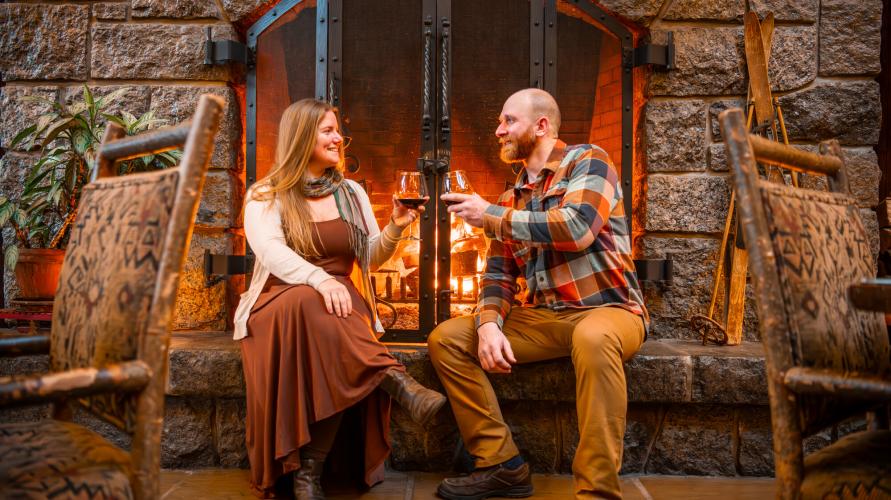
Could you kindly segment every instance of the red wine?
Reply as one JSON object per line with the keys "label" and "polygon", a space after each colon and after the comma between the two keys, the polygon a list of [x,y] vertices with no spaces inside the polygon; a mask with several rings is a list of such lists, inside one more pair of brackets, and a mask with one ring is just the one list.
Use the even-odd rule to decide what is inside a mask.
{"label": "red wine", "polygon": [[409,208],[414,209],[418,209],[421,205],[425,204],[428,200],[427,198],[397,198],[399,202]]}

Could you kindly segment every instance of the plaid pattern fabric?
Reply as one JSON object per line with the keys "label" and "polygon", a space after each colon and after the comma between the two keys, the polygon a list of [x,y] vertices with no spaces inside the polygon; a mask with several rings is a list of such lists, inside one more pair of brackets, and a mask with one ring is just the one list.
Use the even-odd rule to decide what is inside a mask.
{"label": "plaid pattern fabric", "polygon": [[495,322],[501,327],[515,301],[518,277],[525,277],[528,290],[523,306],[547,307],[553,310],[596,307],[608,305],[621,307],[641,316],[648,330],[649,321],[631,254],[630,233],[623,206],[618,174],[605,151],[591,144],[569,146],[559,140],[535,183],[528,183],[525,170],[521,171],[513,189],[507,191],[485,212],[483,226],[491,241],[481,285],[477,326],[486,322]]}

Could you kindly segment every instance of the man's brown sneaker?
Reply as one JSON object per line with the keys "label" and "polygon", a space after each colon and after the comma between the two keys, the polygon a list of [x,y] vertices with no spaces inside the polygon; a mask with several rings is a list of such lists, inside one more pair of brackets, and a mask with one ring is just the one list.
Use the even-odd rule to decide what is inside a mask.
{"label": "man's brown sneaker", "polygon": [[440,484],[437,490],[439,496],[448,500],[479,500],[491,497],[524,498],[533,495],[533,489],[529,467],[527,463],[523,463],[520,467],[512,470],[501,465],[487,469],[476,471],[466,476],[444,479]]}

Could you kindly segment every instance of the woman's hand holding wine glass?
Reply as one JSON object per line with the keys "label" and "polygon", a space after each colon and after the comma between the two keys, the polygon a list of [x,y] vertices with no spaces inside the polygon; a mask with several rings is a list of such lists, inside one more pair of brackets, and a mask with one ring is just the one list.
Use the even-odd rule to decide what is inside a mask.
{"label": "woman's hand holding wine glass", "polygon": [[[397,226],[404,227],[412,223],[416,220],[418,213],[424,211],[423,205],[429,200],[429,196],[427,192],[426,182],[422,173],[418,172],[402,171],[399,175],[397,192],[394,195],[394,200],[393,221]],[[410,234],[406,239],[420,240],[414,235],[414,230]]]}

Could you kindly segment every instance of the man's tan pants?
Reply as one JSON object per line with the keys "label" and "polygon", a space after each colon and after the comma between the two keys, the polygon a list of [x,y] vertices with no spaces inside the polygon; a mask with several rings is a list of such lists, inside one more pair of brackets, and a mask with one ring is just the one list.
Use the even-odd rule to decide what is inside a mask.
{"label": "man's tan pants", "polygon": [[[623,363],[636,353],[644,339],[643,321],[639,316],[618,307],[603,307],[587,309],[572,309],[555,312],[545,308],[526,308],[514,307],[505,321],[503,330],[519,363],[524,363],[571,356],[576,375],[576,397],[580,440],[572,466],[577,498],[621,498],[618,472],[621,466],[627,402]],[[466,448],[476,459],[476,467],[485,467],[501,463],[519,454],[486,374],[478,363],[478,340],[472,315],[442,322],[429,336],[428,343],[431,360],[446,390]]]}

